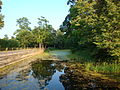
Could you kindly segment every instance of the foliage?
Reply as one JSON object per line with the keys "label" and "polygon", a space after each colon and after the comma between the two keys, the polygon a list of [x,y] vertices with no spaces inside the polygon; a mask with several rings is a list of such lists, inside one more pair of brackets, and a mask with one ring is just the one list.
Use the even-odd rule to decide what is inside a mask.
{"label": "foliage", "polygon": [[[0,15],[0,29],[2,29],[4,25],[4,21],[3,20],[4,16],[1,14]],[[2,6],[2,1],[0,0],[0,11],[1,13]]]}
{"label": "foliage", "polygon": [[36,41],[39,45],[40,49],[42,46],[45,46],[50,43],[53,38],[53,35],[51,34],[54,34],[54,30],[51,24],[50,26],[48,23],[49,22],[46,18],[45,20],[45,17],[40,16],[42,17],[37,19],[40,20],[38,22],[39,26],[34,28],[32,31],[32,32],[34,35],[34,37]]}
{"label": "foliage", "polygon": [[30,30],[32,29],[28,26],[31,24],[27,18],[28,17],[25,17],[17,19],[17,25],[18,25],[20,29],[26,30]]}
{"label": "foliage", "polygon": [[4,37],[5,40],[8,40],[9,38],[7,34],[5,34]]}
{"label": "foliage", "polygon": [[88,50],[90,49],[87,50],[79,51],[71,54],[67,57],[69,57],[71,61],[78,62],[81,66],[81,64],[85,67],[83,68],[89,71],[92,71],[102,73],[109,73],[107,74],[112,73],[120,73],[120,62],[115,61],[111,62],[105,62],[97,61],[97,63],[95,59],[90,57],[90,56],[93,54],[89,52],[92,52]]}
{"label": "foliage", "polygon": [[3,20],[4,17],[1,13],[0,15],[0,29],[2,29],[4,25],[4,21]]}
{"label": "foliage", "polygon": [[32,29],[28,26],[32,23],[27,19],[27,17],[20,18],[17,20],[17,24],[19,27],[14,34],[15,36],[16,34],[16,38],[19,42],[21,47],[40,47],[40,49],[43,45],[44,47],[49,46],[55,44],[52,42],[54,38],[54,36],[56,32],[52,26],[53,25],[47,24],[50,22],[46,19],[44,18],[46,17],[41,16],[41,18],[38,18],[38,26],[35,26],[34,29]]}
{"label": "foliage", "polygon": [[30,31],[24,30],[23,30],[19,31],[20,32],[16,35],[16,39],[20,42],[20,46],[26,48],[24,47],[28,47],[30,44],[30,43],[34,41],[33,35]]}
{"label": "foliage", "polygon": [[65,40],[64,35],[64,33],[59,30],[58,31],[57,29],[56,34],[54,37],[54,41],[53,39],[54,44],[53,42],[55,48],[63,49],[65,45],[64,44]]}
{"label": "foliage", "polygon": [[19,42],[17,40],[13,39],[8,39],[10,40],[4,39],[0,39],[0,48],[3,49],[8,48],[12,48],[19,47]]}
{"label": "foliage", "polygon": [[108,73],[120,73],[120,63],[107,63],[106,62],[102,63],[97,64],[96,62],[96,64],[92,63],[86,63],[86,69],[91,70],[93,70],[97,72]]}
{"label": "foliage", "polygon": [[18,28],[17,31],[13,34],[16,35],[16,39],[20,42],[20,46],[25,48],[26,47],[30,45],[32,41],[33,42],[34,41],[33,38],[33,34],[31,32],[31,28],[28,26],[31,24],[27,18],[26,17],[20,18],[17,20],[17,25],[19,26],[19,30]]}
{"label": "foliage", "polygon": [[[71,48],[80,49],[97,49],[93,56],[94,56],[98,59],[105,60],[105,58],[112,59],[119,59],[120,57],[120,25],[119,21],[120,17],[120,1],[112,0],[73,0],[69,0],[69,3],[72,3],[72,5],[69,11],[70,11],[70,14],[66,16],[64,23],[63,21],[63,25],[60,26],[61,31],[66,32],[67,42],[67,43],[71,44]],[[102,55],[102,59],[101,57]]]}

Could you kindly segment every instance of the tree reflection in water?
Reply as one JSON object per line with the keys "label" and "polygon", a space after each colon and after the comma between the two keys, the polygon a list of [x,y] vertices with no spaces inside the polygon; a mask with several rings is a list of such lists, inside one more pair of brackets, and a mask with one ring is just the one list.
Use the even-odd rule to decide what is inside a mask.
{"label": "tree reflection in water", "polygon": [[63,69],[63,68],[59,62],[57,62],[50,60],[42,60],[44,61],[41,60],[39,61],[33,62],[31,66],[32,68],[33,73],[32,73],[34,78],[37,78],[39,82],[40,88],[42,89],[46,88],[44,87],[47,86],[52,78],[53,74],[57,71],[55,70],[62,71]]}
{"label": "tree reflection in water", "polygon": [[34,62],[33,62],[29,65],[27,65],[29,64],[23,65],[22,66],[15,69],[2,78],[0,80],[0,88],[3,90],[21,90],[25,89],[30,90],[45,90],[43,89],[50,90],[64,90],[64,88],[61,82],[60,81],[59,77],[63,74],[64,74],[64,62],[58,61],[42,60],[38,60]]}

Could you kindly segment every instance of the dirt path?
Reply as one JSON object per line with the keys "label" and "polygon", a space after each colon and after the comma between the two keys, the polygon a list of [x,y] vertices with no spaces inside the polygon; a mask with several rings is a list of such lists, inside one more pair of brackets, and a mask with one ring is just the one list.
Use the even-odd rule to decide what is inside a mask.
{"label": "dirt path", "polygon": [[8,51],[1,51],[0,53],[0,57],[7,56],[15,54],[19,54],[27,52],[30,52],[36,49],[22,49],[24,50],[20,50]]}
{"label": "dirt path", "polygon": [[21,60],[19,59],[24,59],[26,57],[33,56],[31,55],[35,53],[39,50],[35,49],[28,49],[26,50],[22,50],[12,51],[4,52],[0,52],[0,68],[10,64],[14,62]]}

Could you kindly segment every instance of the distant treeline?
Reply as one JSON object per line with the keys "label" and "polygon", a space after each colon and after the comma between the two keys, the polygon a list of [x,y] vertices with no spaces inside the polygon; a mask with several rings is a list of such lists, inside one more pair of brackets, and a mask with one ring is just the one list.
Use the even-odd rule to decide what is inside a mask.
{"label": "distant treeline", "polygon": [[5,48],[12,49],[13,48],[14,49],[18,47],[19,47],[19,42],[17,40],[13,39],[8,39],[10,40],[6,39],[0,39],[0,50],[2,51],[7,49]]}
{"label": "distant treeline", "polygon": [[3,39],[0,39],[0,46],[1,50],[5,50],[3,49],[7,48],[9,49],[19,47],[25,48],[29,47],[28,48],[40,47],[39,48],[43,47],[46,48],[50,47],[55,48],[63,48],[64,46],[64,40],[63,36],[64,38],[64,33],[59,30],[54,30],[54,27],[53,29],[52,24],[51,26],[46,18],[45,20],[45,17],[38,18],[38,26],[35,26],[34,29],[31,29],[31,27],[29,27],[29,24],[31,24],[27,18],[28,17],[21,17],[23,18],[19,18],[17,21],[17,23],[19,27],[19,29],[17,29],[14,33],[15,36],[13,38],[12,36],[10,40],[6,34]]}

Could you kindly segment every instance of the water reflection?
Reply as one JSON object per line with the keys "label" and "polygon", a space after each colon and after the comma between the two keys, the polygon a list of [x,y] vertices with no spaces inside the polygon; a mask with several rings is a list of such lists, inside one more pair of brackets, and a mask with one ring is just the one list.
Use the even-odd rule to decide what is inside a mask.
{"label": "water reflection", "polygon": [[33,77],[38,79],[39,84],[41,88],[43,88],[49,84],[49,80],[50,81],[52,76],[55,72],[55,68],[52,64],[52,61],[38,61],[32,64],[32,66],[33,74],[32,72]]}
{"label": "water reflection", "polygon": [[64,88],[62,84],[59,80],[59,76],[60,78],[61,74],[64,74],[64,64],[60,62],[47,60],[41,61],[43,60],[40,60],[33,62],[29,65],[22,68],[23,69],[19,68],[17,69],[12,71],[5,76],[2,76],[4,77],[0,79],[0,90],[20,90],[24,89],[29,90],[46,90],[44,89],[51,90],[64,90]]}
{"label": "water reflection", "polygon": [[16,80],[19,81],[28,81],[30,71],[28,67],[27,69],[21,70],[17,76],[16,75]]}
{"label": "water reflection", "polygon": [[[25,64],[17,67],[9,73],[8,73],[0,78],[0,90],[37,90],[84,90],[82,89],[88,90],[86,89],[93,90],[118,90],[120,89],[116,86],[120,85],[120,83],[107,80],[107,79],[100,78],[99,76],[93,76],[82,67],[79,66],[79,65],[63,61],[42,60],[41,60],[36,60],[38,61],[32,62],[32,63],[28,65],[28,63]],[[112,87],[113,85],[114,87],[114,88]]]}

